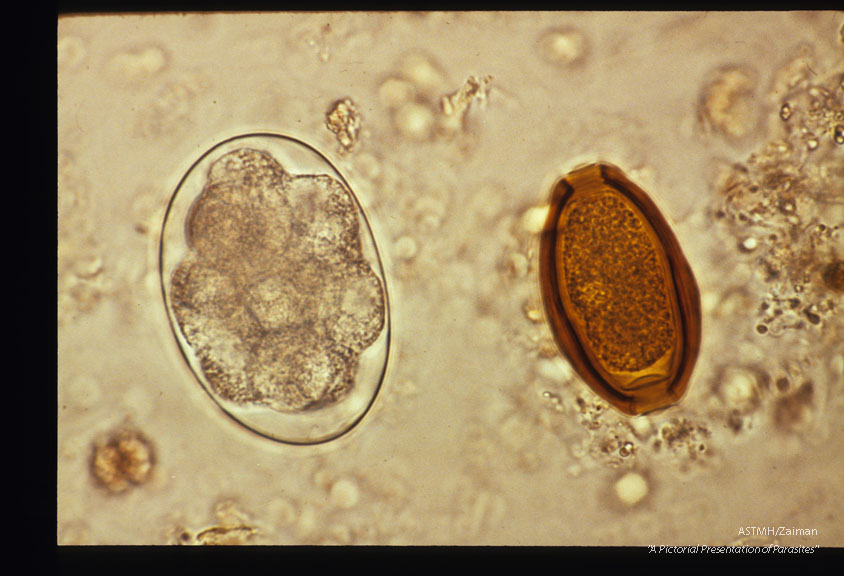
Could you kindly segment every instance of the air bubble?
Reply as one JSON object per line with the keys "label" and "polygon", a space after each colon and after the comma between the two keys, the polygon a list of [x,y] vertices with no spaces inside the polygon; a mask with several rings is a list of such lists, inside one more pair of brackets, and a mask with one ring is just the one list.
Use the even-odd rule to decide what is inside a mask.
{"label": "air bubble", "polygon": [[629,472],[619,479],[615,485],[615,493],[621,503],[629,507],[634,506],[643,500],[647,495],[649,490],[647,481],[641,474],[634,472]]}
{"label": "air bubble", "polygon": [[168,206],[161,237],[160,256],[161,282],[171,326],[190,368],[207,393],[232,418],[254,432],[285,443],[312,444],[332,440],[353,428],[367,413],[379,391],[389,354],[389,308],[383,269],[376,244],[364,212],[347,182],[321,153],[301,141],[277,134],[248,134],[220,142],[196,161],[181,181]]}
{"label": "air bubble", "polygon": [[526,232],[530,234],[539,234],[542,230],[549,210],[548,206],[534,206],[525,210],[521,217],[521,228]]}
{"label": "air bubble", "polygon": [[531,322],[538,323],[542,321],[542,311],[538,308],[529,303],[526,303],[523,308],[525,315]]}
{"label": "air bubble", "polygon": [[746,252],[751,252],[755,250],[758,246],[758,242],[756,238],[752,237],[748,237],[740,245],[742,250]]}

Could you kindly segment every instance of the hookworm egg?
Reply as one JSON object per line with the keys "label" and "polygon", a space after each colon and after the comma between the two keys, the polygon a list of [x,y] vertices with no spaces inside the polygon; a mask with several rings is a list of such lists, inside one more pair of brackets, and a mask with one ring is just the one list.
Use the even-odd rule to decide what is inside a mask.
{"label": "hookworm egg", "polygon": [[226,139],[203,154],[186,173],[170,200],[162,229],[160,248],[161,284],[170,324],[181,351],[197,380],[223,411],[245,427],[261,435],[289,444],[314,444],[334,439],[354,428],[373,405],[385,374],[390,346],[390,314],[384,273],[373,232],[360,204],[348,183],[321,153],[297,139],[274,134],[252,134]]}
{"label": "hookworm egg", "polygon": [[552,190],[548,215],[540,238],[539,261],[540,290],[548,323],[557,345],[588,385],[602,398],[626,415],[638,415],[677,404],[686,392],[701,343],[701,315],[699,291],[691,269],[669,225],[648,195],[614,166],[602,162],[580,167],[556,182]]}

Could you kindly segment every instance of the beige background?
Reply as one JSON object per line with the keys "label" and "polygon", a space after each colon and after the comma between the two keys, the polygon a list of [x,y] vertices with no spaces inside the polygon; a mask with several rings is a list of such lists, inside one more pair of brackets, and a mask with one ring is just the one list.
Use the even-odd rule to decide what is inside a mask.
{"label": "beige background", "polygon": [[[825,84],[841,111],[844,48],[842,13],[623,13],[273,14],[62,17],[58,24],[58,542],[64,544],[154,544],[203,541],[201,531],[214,527],[230,541],[254,544],[413,544],[610,545],[769,543],[810,546],[844,545],[844,468],[842,298],[820,282],[817,264],[842,255],[843,150],[832,133],[799,132],[796,122],[836,122],[833,110],[819,120],[800,107],[787,125],[778,116],[787,92]],[[219,411],[182,361],[163,306],[156,257],[164,210],[182,175],[204,151],[225,138],[253,131],[277,132],[302,139],[320,149],[349,181],[370,219],[386,268],[394,328],[389,370],[373,410],[354,431],[327,445],[295,448],[256,437]],[[600,402],[554,351],[538,303],[535,262],[536,226],[552,181],[578,164],[599,159],[617,164],[652,195],[672,223],[698,278],[704,305],[704,344],[688,394],[680,407],[630,420]],[[807,271],[805,297],[825,307],[821,321],[759,335],[760,302],[785,289],[762,274],[756,250],[740,250],[748,230],[713,218],[722,203],[719,175],[787,134],[819,142],[791,172],[827,195],[824,204],[809,192],[797,200],[798,221],[755,222],[758,229],[792,226],[794,246],[803,246],[818,221],[826,224],[807,261],[768,253],[771,260]],[[158,455],[151,480],[116,495],[95,484],[88,468],[93,441],[126,424],[149,437]],[[326,111],[343,97],[351,99],[362,121],[355,145],[346,152],[326,125]],[[473,77],[480,87],[464,94],[464,116],[442,108],[441,97],[456,94]],[[742,527],[816,529],[812,535],[744,536]],[[812,399],[781,418],[797,386],[812,381]]]}

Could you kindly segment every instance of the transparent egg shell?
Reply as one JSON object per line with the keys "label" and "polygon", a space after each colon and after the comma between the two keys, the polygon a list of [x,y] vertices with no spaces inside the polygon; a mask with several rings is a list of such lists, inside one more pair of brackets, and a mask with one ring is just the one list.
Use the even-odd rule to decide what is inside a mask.
{"label": "transparent egg shell", "polygon": [[333,440],[354,428],[374,404],[386,371],[390,346],[390,310],[384,270],[372,230],[360,202],[345,179],[324,155],[309,145],[288,136],[266,133],[235,136],[212,147],[190,167],[170,199],[162,229],[159,256],[161,286],[171,328],[188,365],[207,393],[234,420],[259,435],[290,444],[315,444]]}

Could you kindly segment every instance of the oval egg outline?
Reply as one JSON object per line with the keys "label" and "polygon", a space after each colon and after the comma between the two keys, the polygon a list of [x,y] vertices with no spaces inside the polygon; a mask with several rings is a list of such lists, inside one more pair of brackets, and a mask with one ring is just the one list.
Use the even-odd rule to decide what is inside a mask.
{"label": "oval egg outline", "polygon": [[[654,202],[644,190],[626,177],[620,168],[605,162],[596,162],[578,166],[554,183],[551,189],[548,213],[541,233],[539,245],[539,284],[546,321],[558,348],[571,362],[576,371],[596,394],[627,416],[635,416],[670,407],[680,402],[685,395],[700,350],[702,331],[700,292],[692,270],[669,224]],[[558,289],[559,283],[557,265],[558,225],[567,202],[578,190],[570,181],[578,176],[583,177],[592,171],[611,189],[632,203],[652,229],[658,241],[657,247],[669,268],[669,276],[673,287],[672,298],[680,315],[682,342],[678,364],[665,388],[657,394],[653,392],[653,387],[646,388],[650,393],[621,391],[603,376],[590,359],[592,353],[586,349],[570,319]]]}
{"label": "oval egg outline", "polygon": [[[158,274],[161,293],[171,331],[178,345],[180,354],[195,378],[221,411],[240,426],[261,437],[283,444],[298,446],[310,446],[328,443],[341,437],[356,429],[373,407],[382,389],[390,362],[392,342],[392,316],[389,286],[386,271],[376,236],[365,208],[344,175],[323,153],[313,146],[296,137],[278,133],[260,131],[235,135],[218,142],[209,148],[196,159],[183,174],[169,199],[163,216],[158,245]],[[249,141],[262,138],[280,141],[283,145],[298,148],[297,153],[309,155],[311,161],[322,163],[331,169],[330,177],[338,179],[353,201],[359,217],[358,226],[361,232],[362,253],[377,277],[381,280],[384,302],[384,324],[381,332],[374,342],[362,352],[361,357],[370,349],[383,346],[383,362],[378,361],[376,382],[364,405],[351,419],[316,436],[299,435],[294,437],[286,437],[254,422],[246,421],[231,408],[226,406],[227,402],[216,395],[198,367],[190,345],[186,340],[172,310],[169,294],[168,264],[165,245],[168,235],[168,228],[177,199],[188,181],[196,178],[197,169],[207,163],[208,167],[225,154],[240,148],[250,147],[266,153],[282,166],[285,171],[295,176],[309,176],[324,173],[311,171],[295,172],[297,166],[287,166],[277,158],[276,154],[258,145],[250,146]],[[298,418],[300,414],[288,415],[273,411],[267,418]],[[187,219],[177,225],[180,234],[186,234]],[[200,180],[205,181],[208,171],[201,173]],[[342,405],[351,398],[343,398],[336,403]],[[199,194],[188,204],[193,205]],[[231,147],[243,141],[243,146]],[[354,395],[354,387],[348,394]],[[356,377],[355,388],[359,384]]]}

